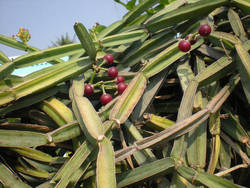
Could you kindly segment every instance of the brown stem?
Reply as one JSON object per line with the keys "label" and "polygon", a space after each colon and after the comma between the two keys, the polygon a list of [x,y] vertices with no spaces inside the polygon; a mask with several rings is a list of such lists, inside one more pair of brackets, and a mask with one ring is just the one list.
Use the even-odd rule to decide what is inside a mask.
{"label": "brown stem", "polygon": [[19,123],[15,123],[3,122],[5,123],[0,123],[0,127],[2,128],[9,129],[17,128],[18,129],[27,129],[34,130],[42,132],[49,132],[53,130],[54,129],[48,128],[50,127],[35,124],[31,124]]}
{"label": "brown stem", "polygon": [[225,53],[228,58],[228,59],[232,59],[232,57],[230,57],[228,52],[227,51],[225,47],[222,39],[221,38],[219,39],[223,49]]}
{"label": "brown stem", "polygon": [[232,172],[241,168],[247,168],[248,166],[248,164],[241,164],[237,165],[229,169],[219,172],[213,175],[219,176],[222,177],[220,176],[225,176],[227,174]]}
{"label": "brown stem", "polygon": [[[228,97],[234,88],[235,86],[239,81],[239,75],[235,75],[237,76],[232,77],[229,83],[222,88],[219,92],[206,106],[203,110],[199,111],[191,116],[177,123],[169,128],[162,131],[153,135],[136,142],[132,145],[126,148],[119,150],[115,152],[116,162],[118,162],[126,158],[134,153],[135,151],[145,149],[159,143],[167,138],[172,137],[169,139],[173,139],[177,136],[183,135],[184,134],[203,123],[209,116],[209,114],[215,111],[221,107],[223,103]],[[182,130],[185,129],[184,131]]]}
{"label": "brown stem", "polygon": [[[119,129],[120,137],[123,148],[127,148],[127,145],[122,131],[121,128]],[[133,170],[134,166],[131,158],[130,155],[126,158],[128,163]]]}
{"label": "brown stem", "polygon": [[243,160],[244,161],[249,165],[250,165],[250,160],[247,155],[247,154],[243,152],[240,148],[240,147],[237,146],[230,138],[231,137],[228,137],[225,133],[221,132],[220,134],[223,140],[233,148],[236,153],[238,153]]}

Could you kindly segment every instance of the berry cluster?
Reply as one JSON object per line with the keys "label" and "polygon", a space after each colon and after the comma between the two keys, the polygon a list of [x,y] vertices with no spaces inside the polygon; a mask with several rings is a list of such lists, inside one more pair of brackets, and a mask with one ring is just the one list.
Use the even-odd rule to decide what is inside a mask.
{"label": "berry cluster", "polygon": [[[107,69],[101,67],[105,64],[110,65],[114,62],[114,59],[112,55],[111,54],[107,54],[103,57],[103,61],[100,65],[96,66],[97,65],[93,66],[94,70],[94,71],[91,78],[89,83],[84,85],[84,94],[85,96],[89,96],[93,94],[94,92],[94,87],[101,87],[102,89],[103,94],[102,95],[100,98],[100,102],[104,105],[108,103],[113,99],[111,95],[105,92],[105,84],[113,83],[116,84],[117,92],[120,94],[122,94],[127,87],[127,84],[125,84],[125,80],[123,76],[118,75],[118,69],[114,66],[111,67]],[[107,71],[108,76],[114,80],[108,81],[102,81],[95,84],[92,84],[92,82],[96,73],[97,73],[101,70]]]}
{"label": "berry cluster", "polygon": [[198,31],[198,34],[190,35],[188,35],[184,38],[186,39],[181,40],[178,45],[179,50],[181,50],[183,52],[188,52],[190,50],[191,46],[192,45],[196,43],[197,39],[197,38],[199,35],[203,37],[207,37],[211,32],[211,27],[207,24],[203,24],[205,25],[201,25]]}

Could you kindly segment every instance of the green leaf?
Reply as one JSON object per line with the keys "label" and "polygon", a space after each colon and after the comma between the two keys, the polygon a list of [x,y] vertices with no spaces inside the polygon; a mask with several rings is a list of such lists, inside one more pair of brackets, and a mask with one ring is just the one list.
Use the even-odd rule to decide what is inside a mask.
{"label": "green leaf", "polygon": [[221,119],[222,126],[221,126],[223,131],[229,135],[235,140],[245,144],[249,144],[248,143],[250,140],[250,138],[246,131],[245,131],[238,118],[235,117],[230,111],[229,113],[229,117]]}
{"label": "green leaf", "polygon": [[[159,54],[150,60],[150,61],[147,65],[142,71],[146,78],[149,78],[154,75],[158,73],[164,69],[168,67],[180,58],[184,56],[186,53],[179,50],[178,47],[178,43],[174,43],[174,44],[170,46]],[[202,44],[205,41],[202,39],[200,40],[199,40],[191,47],[191,51],[193,50]]]}
{"label": "green leaf", "polygon": [[239,37],[242,41],[246,41],[247,39],[247,35],[244,29],[243,25],[239,16],[233,9],[229,9],[228,13],[228,17],[232,28],[237,37]]}
{"label": "green leaf", "polygon": [[226,56],[223,56],[212,64],[210,65],[196,76],[195,78],[199,83],[199,87],[201,87],[209,84],[213,82],[214,81],[216,81],[225,76],[226,76],[226,73],[234,71],[233,70],[234,65],[233,61]]}
{"label": "green leaf", "polygon": [[156,4],[160,2],[160,0],[153,0],[155,1],[149,0],[144,0],[144,1],[140,3],[137,5],[136,6],[133,10],[126,15],[123,19],[125,23],[129,23],[135,19],[139,16],[145,11],[147,10]]}
{"label": "green leaf", "polygon": [[4,64],[10,62],[11,61],[1,50],[0,52],[0,64]]}
{"label": "green leaf", "polygon": [[5,64],[0,66],[0,80],[4,79],[8,76],[14,71],[15,65],[15,64],[11,62],[9,63],[5,63]]}
{"label": "green leaf", "polygon": [[131,52],[130,52],[124,56],[117,66],[118,69],[120,70],[124,69],[129,66],[132,66],[137,63],[146,56],[153,51],[158,48],[165,43],[172,40],[170,39],[175,35],[173,32],[169,31],[168,32],[161,34],[155,36],[141,44],[137,49],[132,49]]}
{"label": "green leaf", "polygon": [[250,77],[250,56],[247,49],[243,46],[243,44],[239,41],[235,46],[237,53],[236,61],[238,68],[239,74],[240,72],[241,82],[242,86],[249,104],[250,104],[250,83],[249,85]]}
{"label": "green leaf", "polygon": [[128,171],[124,172],[121,174],[117,175],[117,187],[124,187],[141,181],[145,181],[146,179],[154,176],[158,174],[166,174],[171,173],[175,165],[174,160],[171,158],[164,158],[141,166]]}
{"label": "green leaf", "polygon": [[52,156],[48,155],[48,154],[38,150],[25,147],[14,147],[9,149],[11,149],[11,150],[16,152],[21,155],[35,160],[45,162],[50,163],[54,160]]}
{"label": "green leaf", "polygon": [[64,81],[81,73],[86,71],[87,70],[91,67],[89,59],[85,58],[79,58],[81,59],[74,60],[67,62],[55,65],[47,72],[43,72],[43,70],[41,75],[35,75],[34,78],[27,79],[26,81],[16,85],[8,91],[0,92],[0,106],[20,98],[52,87],[59,83]]}
{"label": "green leaf", "polygon": [[234,184],[228,180],[224,179],[220,177],[203,172],[198,172],[192,169],[187,167],[182,166],[177,169],[177,170],[180,175],[192,182],[195,181],[199,182],[208,187],[213,188],[234,188],[239,188],[241,187]]}
{"label": "green leaf", "polygon": [[56,122],[58,126],[62,126],[66,124],[67,123],[71,122],[75,120],[74,117],[72,110],[69,108],[67,106],[57,99],[52,97],[52,98],[47,99],[43,101],[40,105],[40,109],[44,111],[47,114]]}
{"label": "green leaf", "polygon": [[23,182],[18,178],[17,177],[17,176],[13,174],[13,171],[12,171],[5,166],[4,164],[0,162],[0,177],[1,183],[5,186],[3,187],[19,188],[31,188],[31,187]]}
{"label": "green leaf", "polygon": [[44,100],[45,99],[51,97],[53,95],[54,95],[63,88],[64,88],[63,84],[62,86],[58,86],[45,90],[47,91],[37,93],[28,97],[25,97],[21,99],[16,101],[8,106],[0,109],[0,114],[2,114],[3,115],[13,111],[21,109],[37,103]]}
{"label": "green leaf", "polygon": [[199,1],[195,3],[189,4],[186,5],[180,8],[174,10],[163,15],[164,16],[160,15],[158,16],[153,19],[146,22],[146,28],[151,32],[156,32],[167,27],[176,25],[177,24],[188,19],[192,19],[197,18],[197,15],[201,16],[207,14],[216,8],[227,4],[229,2],[226,0],[202,0],[204,1]]}
{"label": "green leaf", "polygon": [[97,52],[96,51],[95,46],[87,30],[82,23],[76,22],[74,25],[74,29],[78,38],[79,38],[79,39],[81,43],[81,47],[82,45],[83,49],[85,49],[90,58],[95,61],[96,56]]}
{"label": "green leaf", "polygon": [[21,50],[28,51],[26,50],[31,51],[37,51],[38,49],[33,47],[27,46],[25,43],[17,41],[17,40],[11,37],[7,37],[3,35],[0,34],[0,43],[1,43],[10,47],[15,48]]}
{"label": "green leaf", "polygon": [[76,96],[73,92],[73,110],[76,117],[80,125],[80,126],[88,140],[90,142],[94,145],[98,142],[102,140],[104,137],[104,131],[101,120],[90,101],[85,97],[80,96]]}
{"label": "green leaf", "polygon": [[[81,52],[84,50],[80,47],[82,46],[78,43],[76,44],[70,44],[52,48],[50,48],[43,50],[36,51],[19,57],[14,60],[13,63],[14,63],[16,68],[19,68],[34,65],[39,63],[46,62],[53,60],[53,59],[68,56],[77,53]],[[61,61],[62,64],[65,61]]]}
{"label": "green leaf", "polygon": [[136,121],[140,118],[151,103],[154,98],[154,97],[160,89],[164,81],[167,76],[169,71],[167,69],[166,71],[162,71],[162,72],[152,77],[152,79],[150,79],[146,89],[138,103],[134,109],[130,117]]}
{"label": "green leaf", "polygon": [[250,10],[250,2],[247,0],[233,0],[232,3],[232,5],[234,5],[238,7],[243,10],[246,14],[249,14]]}
{"label": "green leaf", "polygon": [[120,97],[115,105],[112,110],[109,117],[110,120],[118,120],[120,124],[121,123],[124,123],[132,112],[135,106],[138,102],[142,95],[146,87],[147,81],[143,74],[141,73],[140,73],[130,82],[126,89],[123,93],[121,97]]}
{"label": "green leaf", "polygon": [[46,171],[36,169],[32,169],[27,167],[19,166],[15,166],[15,168],[17,171],[27,175],[31,175],[30,176],[39,178],[44,179],[49,179],[55,174],[53,173],[49,173]]}
{"label": "green leaf", "polygon": [[135,30],[137,31],[126,32],[120,33],[122,34],[111,35],[106,37],[101,40],[100,41],[102,45],[102,46],[107,47],[111,47],[113,46],[125,44],[134,42],[135,41],[145,38],[147,36],[147,32],[144,30]]}
{"label": "green leaf", "polygon": [[81,165],[87,158],[94,149],[91,145],[90,143],[85,141],[81,145],[76,151],[72,157],[61,167],[57,173],[53,178],[51,181],[52,183],[55,182],[59,181],[60,179],[69,178],[73,172],[81,166]]}
{"label": "green leaf", "polygon": [[96,174],[96,179],[97,187],[100,188],[104,188],[108,187],[111,188],[115,188],[116,186],[115,167],[115,160],[113,147],[111,141],[105,137],[102,141],[98,143],[99,147],[99,151],[98,153],[96,165],[97,165]]}
{"label": "green leaf", "polygon": [[67,124],[51,132],[47,133],[48,136],[52,138],[52,142],[54,143],[63,142],[69,140],[70,140],[77,137],[81,135],[82,133],[79,123],[77,121],[73,121],[73,122]]}
{"label": "green leaf", "polygon": [[49,143],[46,136],[43,134],[34,132],[26,131],[7,130],[0,130],[0,146],[3,147],[32,147],[44,145]]}

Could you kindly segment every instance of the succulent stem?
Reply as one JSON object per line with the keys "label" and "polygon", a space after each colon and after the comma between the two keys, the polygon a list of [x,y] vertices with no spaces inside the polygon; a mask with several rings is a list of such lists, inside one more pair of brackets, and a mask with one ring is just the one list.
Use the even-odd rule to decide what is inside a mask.
{"label": "succulent stem", "polygon": [[89,83],[92,84],[93,81],[96,74],[96,70],[95,68],[93,72]]}
{"label": "succulent stem", "polygon": [[106,94],[104,84],[102,84],[102,90],[103,94]]}

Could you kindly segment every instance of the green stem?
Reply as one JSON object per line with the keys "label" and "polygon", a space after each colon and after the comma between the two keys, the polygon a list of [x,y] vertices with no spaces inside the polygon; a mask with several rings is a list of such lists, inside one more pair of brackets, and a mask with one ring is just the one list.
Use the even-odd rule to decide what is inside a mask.
{"label": "green stem", "polygon": [[196,33],[190,34],[189,38],[188,36],[188,41],[192,41],[191,40],[196,38],[200,36],[198,33],[199,32],[194,32]]}
{"label": "green stem", "polygon": [[104,86],[104,84],[102,84],[102,90],[103,94],[106,94]]}
{"label": "green stem", "polygon": [[106,60],[103,60],[101,64],[100,63],[99,67],[102,68],[100,67],[106,63]]}
{"label": "green stem", "polygon": [[100,70],[107,71],[108,69],[107,68],[99,67]]}
{"label": "green stem", "polygon": [[108,89],[116,89],[118,87],[116,86],[109,86]]}
{"label": "green stem", "polygon": [[191,39],[192,39],[196,38],[200,36],[201,35],[197,33],[199,32],[195,32],[195,33],[191,35]]}
{"label": "green stem", "polygon": [[104,84],[115,83],[117,81],[115,80],[109,80],[111,81],[107,81],[103,82]]}
{"label": "green stem", "polygon": [[96,71],[95,68],[93,72],[89,83],[92,84],[93,81],[96,74]]}
{"label": "green stem", "polygon": [[111,81],[107,81],[103,82],[105,81],[100,81],[93,85],[93,87],[99,87],[100,85],[111,84],[109,83],[114,83],[117,81],[115,80],[109,80]]}

